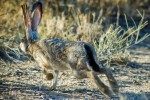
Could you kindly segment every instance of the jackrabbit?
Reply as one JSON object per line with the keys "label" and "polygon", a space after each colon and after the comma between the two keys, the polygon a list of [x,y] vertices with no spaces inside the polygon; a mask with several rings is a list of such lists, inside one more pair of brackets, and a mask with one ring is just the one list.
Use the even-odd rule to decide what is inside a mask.
{"label": "jackrabbit", "polygon": [[[117,94],[119,90],[118,91],[118,86],[116,81],[113,76],[111,71],[107,68],[103,67],[102,65],[98,64],[98,59],[96,53],[94,49],[89,43],[76,41],[70,41],[59,39],[44,39],[40,40],[38,35],[37,28],[41,20],[42,16],[42,3],[38,2],[34,4],[31,12],[32,14],[31,19],[30,17],[27,9],[27,5],[22,5],[22,7],[24,19],[26,31],[26,35],[23,38],[20,44],[20,47],[22,51],[31,55],[32,55],[35,60],[39,65],[40,66],[44,68],[44,72],[45,74],[47,79],[49,80],[53,79],[53,81],[52,88],[55,89],[56,87],[58,74],[60,71],[71,70],[74,76],[79,79],[85,78],[89,78],[92,79],[102,93],[107,96],[112,96],[113,92]],[[111,89],[102,82],[97,75],[98,74],[106,74],[107,77],[111,87]]]}

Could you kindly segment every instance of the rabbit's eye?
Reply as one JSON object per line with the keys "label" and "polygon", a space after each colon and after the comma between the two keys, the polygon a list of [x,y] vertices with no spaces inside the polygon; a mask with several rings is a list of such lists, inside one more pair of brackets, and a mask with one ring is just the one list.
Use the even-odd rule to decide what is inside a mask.
{"label": "rabbit's eye", "polygon": [[21,42],[26,42],[27,40],[24,36],[21,40]]}

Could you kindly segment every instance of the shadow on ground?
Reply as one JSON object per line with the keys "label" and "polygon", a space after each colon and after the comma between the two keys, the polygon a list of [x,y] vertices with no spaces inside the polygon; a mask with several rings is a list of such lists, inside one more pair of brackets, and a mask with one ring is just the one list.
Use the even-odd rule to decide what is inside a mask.
{"label": "shadow on ground", "polygon": [[149,100],[150,96],[150,92],[143,92],[139,93],[127,92],[128,93],[124,93],[120,94],[123,96],[121,98],[124,100]]}
{"label": "shadow on ground", "polygon": [[[63,87],[63,86],[59,87],[60,89],[53,91],[51,91],[48,87],[44,86],[38,86],[30,84],[29,84],[18,82],[4,80],[0,80],[0,99],[7,100],[25,99],[36,100],[34,99],[39,100],[58,99],[84,99],[91,97],[89,98],[93,99],[92,98],[100,99],[104,99],[103,95],[98,91],[96,90],[94,91],[86,89],[76,89],[72,91],[73,90],[61,90],[61,87]],[[149,97],[150,99],[150,93],[148,92],[135,93],[131,92],[127,92],[125,93],[121,93],[120,98],[120,99],[117,97],[110,98],[113,100],[121,100],[119,99],[126,100],[148,100]],[[81,97],[76,95],[77,94],[82,94],[82,98]],[[84,94],[85,96],[85,97],[83,96]]]}
{"label": "shadow on ground", "polygon": [[[60,97],[60,100],[63,96],[64,100],[66,98],[70,98],[74,97],[70,94],[65,93],[56,91],[50,91],[48,87],[44,86],[38,86],[30,84],[29,84],[18,82],[4,80],[0,80],[0,99],[7,100],[25,99],[37,99],[35,100],[39,99],[43,100],[52,99],[59,99]],[[76,97],[76,99],[79,97],[74,96],[75,99]],[[55,98],[54,96],[55,94]]]}

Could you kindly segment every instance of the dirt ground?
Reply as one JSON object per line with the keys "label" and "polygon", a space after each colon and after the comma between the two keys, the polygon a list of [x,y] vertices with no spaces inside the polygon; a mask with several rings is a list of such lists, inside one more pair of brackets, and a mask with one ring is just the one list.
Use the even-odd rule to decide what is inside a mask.
{"label": "dirt ground", "polygon": [[[111,68],[115,77],[117,80],[119,84],[120,90],[120,95],[112,98],[105,98],[98,90],[96,86],[91,80],[87,79],[79,80],[74,78],[69,74],[70,72],[61,73],[59,76],[57,90],[53,91],[49,89],[51,82],[44,79],[43,73],[41,68],[33,61],[26,61],[22,62],[19,64],[10,64],[2,63],[1,61],[0,68],[0,99],[5,100],[39,100],[60,99],[97,99],[104,100],[102,99],[108,100],[106,99],[117,100],[149,100],[150,98],[150,44],[148,44],[148,39],[146,45],[144,41],[144,43],[133,48],[129,50],[132,56],[131,63],[125,66],[120,65],[116,66],[114,66]],[[107,85],[108,81],[106,79],[105,75],[100,75],[100,77]]]}

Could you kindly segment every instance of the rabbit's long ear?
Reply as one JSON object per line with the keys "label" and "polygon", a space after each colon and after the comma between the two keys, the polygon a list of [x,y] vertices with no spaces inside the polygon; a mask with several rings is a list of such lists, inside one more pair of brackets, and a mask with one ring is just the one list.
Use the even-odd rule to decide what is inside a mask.
{"label": "rabbit's long ear", "polygon": [[30,39],[32,36],[31,31],[32,33],[31,26],[31,21],[28,13],[28,9],[26,4],[25,4],[21,6],[22,8],[24,20],[26,31],[26,36],[27,40],[31,40]]}
{"label": "rabbit's long ear", "polygon": [[31,22],[32,26],[31,24],[32,31],[33,31],[37,30],[37,26],[38,26],[41,20],[42,16],[42,3],[40,2],[38,2],[34,4],[32,8],[32,15],[31,20],[32,18]]}

